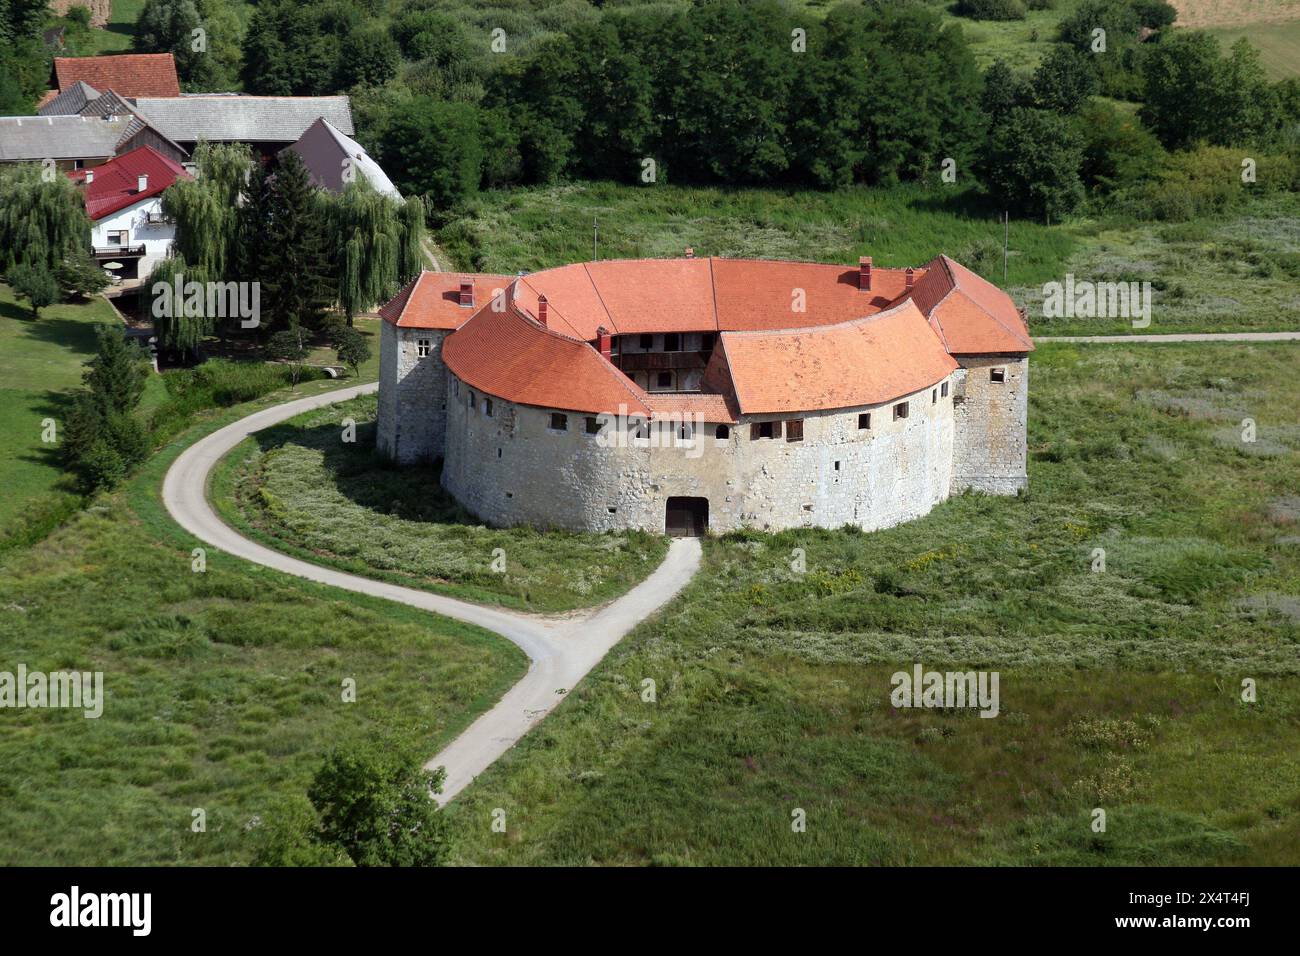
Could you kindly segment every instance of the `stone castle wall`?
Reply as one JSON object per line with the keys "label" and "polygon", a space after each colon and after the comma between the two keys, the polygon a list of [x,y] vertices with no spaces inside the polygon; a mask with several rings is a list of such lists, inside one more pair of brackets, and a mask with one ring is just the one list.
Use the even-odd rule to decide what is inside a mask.
{"label": "stone castle wall", "polygon": [[[448,331],[398,328],[384,321],[381,330],[380,381],[377,444],[381,452],[399,463],[431,461],[443,454],[446,413],[448,371],[441,357],[441,348]],[[422,342],[426,344],[428,354],[420,356]]]}
{"label": "stone castle wall", "polygon": [[[1029,369],[1026,355],[1002,356],[960,356],[959,360],[965,370],[957,373],[961,380],[957,383],[958,399],[955,405],[956,431],[953,468],[953,494],[969,488],[993,494],[1014,494],[1027,485],[1027,456],[1026,433]],[[1005,369],[1004,382],[992,381],[992,369]]]}
{"label": "stone castle wall", "polygon": [[[909,417],[895,420],[891,404],[803,414],[803,440],[750,438],[750,421],[784,421],[793,416],[756,416],[730,428],[726,438],[715,438],[716,426],[710,423],[696,433],[694,448],[676,447],[669,435],[657,442],[627,434],[612,441],[586,431],[586,415],[567,412],[566,430],[551,428],[551,410],[520,406],[479,392],[451,377],[442,485],[487,524],[502,526],[521,524],[577,530],[641,529],[663,533],[667,499],[676,495],[709,499],[709,530],[720,532],[746,527],[775,531],[800,526],[882,528],[923,515],[950,493],[954,430],[952,395],[942,396],[940,383],[899,400],[908,402]],[[858,428],[861,413],[871,414],[871,428]]]}

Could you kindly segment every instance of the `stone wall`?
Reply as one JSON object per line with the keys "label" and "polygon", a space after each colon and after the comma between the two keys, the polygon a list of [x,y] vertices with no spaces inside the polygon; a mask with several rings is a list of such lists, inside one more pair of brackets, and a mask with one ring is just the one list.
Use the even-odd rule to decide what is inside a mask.
{"label": "stone wall", "polygon": [[[1026,430],[1029,368],[1026,355],[1001,356],[958,356],[965,372],[958,372],[953,473],[953,494],[969,488],[994,494],[1013,494],[1027,486],[1027,447]],[[1003,382],[992,381],[992,369],[1005,369]]]}
{"label": "stone wall", "polygon": [[[679,447],[673,436],[635,437],[639,422],[617,430],[605,425],[604,437],[587,433],[585,414],[565,413],[567,429],[553,429],[550,410],[517,405],[479,392],[452,377],[446,424],[446,450],[442,481],[445,488],[480,519],[499,527],[517,524],[585,530],[636,528],[663,533],[667,498],[677,495],[709,499],[709,529],[718,533],[742,527],[775,530],[801,526],[882,528],[923,515],[950,493],[954,434],[952,392],[942,396],[942,382],[899,400],[908,402],[908,418],[894,418],[894,401],[886,405],[804,414],[802,441],[788,441],[785,427],[781,438],[751,438],[751,421],[786,421],[793,416],[757,416],[730,427],[726,438],[717,438],[715,423],[696,429],[689,447]],[[859,428],[859,414],[870,414],[870,428]]]}
{"label": "stone wall", "polygon": [[[377,432],[377,446],[382,453],[400,463],[434,460],[443,454],[445,428],[448,372],[441,358],[441,350],[447,331],[399,328],[385,321],[381,329],[380,384]],[[423,344],[427,355],[419,355]]]}

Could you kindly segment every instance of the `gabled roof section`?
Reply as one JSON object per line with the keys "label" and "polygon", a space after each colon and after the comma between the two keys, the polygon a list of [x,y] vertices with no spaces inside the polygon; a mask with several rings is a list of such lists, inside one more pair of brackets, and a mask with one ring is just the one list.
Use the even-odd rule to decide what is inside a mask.
{"label": "gabled roof section", "polygon": [[1028,330],[1013,300],[1002,290],[945,255],[941,255],[927,265],[927,271],[908,297],[924,314],[951,354],[985,354],[1028,353],[1034,349]]}
{"label": "gabled roof section", "polygon": [[[508,302],[508,291],[513,277],[484,274],[465,274],[424,271],[406,285],[394,298],[380,307],[379,314],[383,320],[399,327],[436,330],[449,330],[458,328],[471,318],[478,307],[489,304],[495,290],[500,289]],[[459,304],[460,283],[467,280],[473,283],[474,295],[474,307],[466,307]]]}
{"label": "gabled roof section", "polygon": [[937,383],[958,367],[914,302],[906,301],[882,313],[845,323],[779,331],[744,332],[726,331],[720,337],[737,403],[742,414],[767,414],[866,406],[884,403]]}
{"label": "gabled roof section", "polygon": [[349,98],[345,95],[312,97],[250,96],[226,94],[193,94],[170,98],[135,98],[136,105],[163,134],[179,142],[261,142],[291,144],[298,140],[317,119],[324,117],[339,131],[350,136],[354,130]]}
{"label": "gabled roof section", "polygon": [[[150,147],[146,146],[132,150],[89,171],[94,173],[93,181],[85,186],[83,195],[87,213],[93,222],[143,201],[159,195],[179,178],[190,178],[183,167],[158,153]],[[84,181],[87,170],[69,172],[69,177],[76,181]],[[140,175],[148,176],[146,190],[138,190]]]}
{"label": "gabled roof section", "polygon": [[75,115],[81,113],[88,103],[99,97],[100,92],[83,81],[77,81],[65,90],[61,91],[38,108],[37,113],[42,116],[61,115]]}
{"label": "gabled roof section", "polygon": [[517,403],[544,408],[594,413],[650,415],[645,393],[605,359],[589,344],[541,325],[512,302],[503,312],[494,311],[490,302],[477,309],[473,317],[448,337],[442,347],[442,357],[448,368],[466,384],[485,393]]}
{"label": "gabled roof section", "polygon": [[131,54],[84,57],[54,57],[54,69],[58,90],[65,91],[78,82],[84,82],[96,90],[114,89],[124,97],[177,97],[181,95],[174,59],[171,53]]}
{"label": "gabled roof section", "polygon": [[905,270],[873,268],[870,290],[859,290],[859,268],[804,262],[716,258],[712,260],[719,330],[760,331],[841,323],[873,314],[888,307],[905,291]]}
{"label": "gabled roof section", "polygon": [[120,116],[109,119],[100,117],[56,115],[50,116],[0,117],[0,161],[30,161],[105,158],[115,156],[117,144],[130,127],[133,118]]}
{"label": "gabled roof section", "polygon": [[315,184],[334,193],[341,193],[346,185],[345,170],[349,169],[366,180],[376,191],[400,201],[401,195],[379,164],[369,156],[361,145],[341,132],[324,117],[318,117],[297,141],[285,149],[295,151],[303,160]]}

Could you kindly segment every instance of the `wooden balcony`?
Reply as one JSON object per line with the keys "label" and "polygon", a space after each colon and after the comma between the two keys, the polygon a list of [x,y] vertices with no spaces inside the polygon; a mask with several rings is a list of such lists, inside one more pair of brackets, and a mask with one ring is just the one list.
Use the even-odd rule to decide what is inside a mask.
{"label": "wooden balcony", "polygon": [[649,352],[620,354],[612,357],[613,364],[623,371],[661,371],[687,369],[701,369],[706,367],[710,352],[684,352]]}
{"label": "wooden balcony", "polygon": [[146,247],[144,243],[132,245],[102,246],[93,246],[93,255],[98,260],[105,260],[117,258],[137,258],[145,255]]}

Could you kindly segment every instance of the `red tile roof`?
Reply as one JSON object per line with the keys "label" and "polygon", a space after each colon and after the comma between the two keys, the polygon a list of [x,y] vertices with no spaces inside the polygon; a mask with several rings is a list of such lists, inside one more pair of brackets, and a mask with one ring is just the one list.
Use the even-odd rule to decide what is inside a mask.
{"label": "red tile roof", "polygon": [[910,297],[928,317],[931,325],[951,354],[1027,353],[1035,348],[1019,311],[1009,296],[999,288],[948,257],[941,255],[928,264],[926,275],[918,281]]}
{"label": "red tile roof", "polygon": [[728,367],[741,414],[768,414],[874,405],[921,390],[948,376],[959,365],[943,348],[921,311],[907,300],[896,307],[869,317],[836,325],[768,332],[724,332],[721,336],[723,359]]}
{"label": "red tile roof", "polygon": [[[378,310],[382,319],[400,327],[448,330],[454,329],[465,323],[474,313],[475,308],[489,302],[496,290],[507,290],[514,277],[483,274],[438,273],[425,271],[411,281],[391,300]],[[474,289],[474,308],[459,305],[460,284],[465,280],[472,281]]]}
{"label": "red tile roof", "polygon": [[517,403],[539,407],[596,413],[618,413],[623,406],[627,414],[649,416],[644,392],[598,353],[591,345],[542,326],[512,303],[501,313],[485,302],[468,322],[447,338],[442,353],[446,365],[463,382],[486,393]]}
{"label": "red tile roof", "polygon": [[62,92],[81,80],[100,92],[111,89],[124,97],[180,97],[180,90],[173,55],[168,53],[80,57],[54,57],[54,69],[58,87]]}
{"label": "red tile roof", "polygon": [[[159,195],[179,178],[191,178],[182,166],[163,156],[147,145],[130,151],[90,170],[75,170],[66,174],[75,182],[83,182],[87,172],[94,172],[93,181],[84,187],[83,196],[87,213],[92,221],[98,220],[144,200]],[[147,175],[147,185],[144,191],[137,190],[140,175]]]}
{"label": "red tile roof", "polygon": [[698,415],[704,422],[733,424],[737,421],[736,412],[730,407],[727,397],[721,394],[687,393],[652,393],[646,393],[645,403],[651,412],[651,417],[656,419],[673,418],[680,420],[692,418]]}

